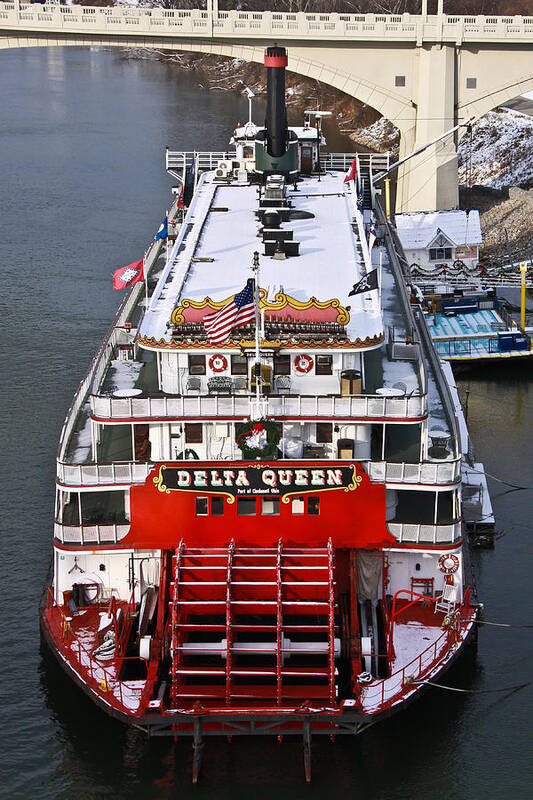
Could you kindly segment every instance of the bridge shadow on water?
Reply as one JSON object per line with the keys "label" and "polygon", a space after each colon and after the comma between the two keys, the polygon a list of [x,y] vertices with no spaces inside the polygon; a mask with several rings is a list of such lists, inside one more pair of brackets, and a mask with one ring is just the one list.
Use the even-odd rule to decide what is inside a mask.
{"label": "bridge shadow on water", "polygon": [[[53,796],[58,800],[69,800],[74,797],[90,800],[106,797],[128,800],[132,798],[185,798],[192,796],[208,800],[216,794],[217,798],[265,798],[277,794],[280,798],[321,797],[333,789],[366,798],[458,797],[453,790],[457,770],[453,763],[464,716],[471,703],[471,696],[433,689],[404,711],[368,729],[357,737],[338,736],[333,743],[327,736],[314,737],[312,745],[312,785],[304,783],[302,737],[285,737],[281,744],[275,737],[234,737],[231,743],[222,737],[206,737],[200,781],[196,786],[191,785],[192,741],[188,736],[177,741],[167,737],[149,739],[143,732],[122,724],[106,716],[70,681],[46,646],[42,643],[40,670],[41,688],[62,749],[53,780],[60,788]],[[473,642],[442,681],[451,685],[476,686],[481,674]],[[437,785],[431,775],[442,767],[444,753],[451,767],[449,775],[440,775]]]}

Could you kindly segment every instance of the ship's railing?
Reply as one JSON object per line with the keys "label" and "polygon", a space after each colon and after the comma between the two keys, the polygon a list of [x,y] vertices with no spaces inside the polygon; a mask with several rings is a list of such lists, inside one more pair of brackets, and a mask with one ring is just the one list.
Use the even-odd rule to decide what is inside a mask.
{"label": "ship's railing", "polygon": [[[166,170],[172,173],[184,174],[185,168],[190,168],[194,162],[196,169],[202,171],[215,169],[219,161],[235,160],[235,151],[174,151],[167,148],[165,154],[165,160]],[[347,171],[356,155],[358,159],[360,169],[365,168],[370,169],[371,173],[377,173],[388,170],[390,163],[390,153],[385,153],[321,152],[320,162],[323,169]]]}
{"label": "ship's railing", "polygon": [[0,8],[0,20],[6,28],[21,26],[31,29],[56,29],[111,34],[126,33],[130,35],[150,33],[155,35],[201,37],[209,36],[220,37],[300,38],[314,38],[360,40],[388,39],[417,42],[453,42],[490,40],[497,41],[528,39],[532,33],[533,20],[532,16],[470,16],[393,14],[285,13],[266,11],[216,11],[196,9],[176,9],[117,7],[95,7],[48,5],[38,6],[21,4],[18,10],[14,3],[1,3]]}
{"label": "ship's railing", "polygon": [[108,524],[64,525],[55,521],[54,526],[54,539],[64,544],[71,545],[95,545],[116,544],[124,538],[130,529],[130,523],[120,524],[112,523]]}
{"label": "ship's railing", "polygon": [[[461,459],[455,459],[451,461],[413,463],[398,463],[367,461],[360,461],[369,475],[372,481],[391,483],[445,485],[456,483],[461,477]],[[68,486],[125,485],[145,482],[154,465],[150,463],[127,462],[107,464],[74,465],[59,462],[57,466],[57,479],[60,484]]]}
{"label": "ship's railing", "polygon": [[[109,360],[113,356],[116,345],[120,342],[120,337],[125,335],[123,331],[118,330],[130,317],[144,291],[144,286],[142,282],[134,285],[126,295],[116,314],[115,318],[92,361],[86,374],[80,383],[71,403],[63,424],[60,436],[57,455],[58,462],[64,460],[69,440],[87,395],[91,389],[99,385],[107,368]],[[163,244],[162,240],[156,240],[155,235],[144,257],[144,266],[145,274],[149,275],[160,254]],[[176,210],[178,198],[175,198],[169,211],[171,219]]]}
{"label": "ship's railing", "polygon": [[[423,418],[427,413],[427,400],[425,395],[417,395],[398,397],[384,397],[376,395],[354,396],[326,396],[282,395],[266,397],[266,413],[270,416],[293,418],[333,417],[345,419],[356,418],[385,418],[398,419]],[[252,409],[252,398],[247,396],[208,396],[152,397],[118,398],[93,395],[91,399],[91,413],[93,417],[105,420],[151,418],[156,419],[217,417],[232,418],[249,417]]]}
{"label": "ship's railing", "polygon": [[461,607],[460,612],[466,612],[467,616],[461,620],[461,626],[459,631],[453,631],[448,628],[443,631],[439,637],[422,651],[418,656],[384,680],[374,683],[370,686],[365,686],[361,691],[361,699],[364,711],[375,714],[395,699],[413,690],[413,682],[424,678],[442,661],[446,658],[455,642],[465,638],[472,623],[472,612],[467,605]]}
{"label": "ship's railing", "polygon": [[418,544],[447,544],[457,542],[462,539],[462,525],[461,520],[450,524],[434,524],[404,523],[388,522],[387,526],[391,534],[401,543]]}

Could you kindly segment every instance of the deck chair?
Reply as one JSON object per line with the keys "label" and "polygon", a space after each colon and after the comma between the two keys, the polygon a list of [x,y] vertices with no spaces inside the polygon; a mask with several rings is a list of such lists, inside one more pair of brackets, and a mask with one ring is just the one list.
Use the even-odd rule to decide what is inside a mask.
{"label": "deck chair", "polygon": [[445,584],[443,590],[442,595],[440,596],[435,604],[434,612],[436,613],[440,611],[448,614],[453,611],[457,602],[458,586],[453,584]]}
{"label": "deck chair", "polygon": [[199,393],[201,389],[201,382],[200,378],[191,376],[187,379],[186,388],[187,392],[195,392],[195,391]]}

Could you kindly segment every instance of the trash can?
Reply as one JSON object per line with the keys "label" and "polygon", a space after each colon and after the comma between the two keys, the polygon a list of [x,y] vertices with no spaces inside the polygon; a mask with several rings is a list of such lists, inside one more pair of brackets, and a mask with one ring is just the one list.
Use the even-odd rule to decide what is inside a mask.
{"label": "trash can", "polygon": [[341,395],[360,395],[362,390],[361,372],[357,370],[345,370],[341,372]]}

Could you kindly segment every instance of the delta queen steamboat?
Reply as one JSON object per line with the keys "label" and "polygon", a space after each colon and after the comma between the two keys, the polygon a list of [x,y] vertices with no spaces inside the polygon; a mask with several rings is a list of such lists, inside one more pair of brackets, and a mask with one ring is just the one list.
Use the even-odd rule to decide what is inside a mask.
{"label": "delta queen steamboat", "polygon": [[285,49],[271,46],[265,53],[268,89],[265,128],[249,123],[233,132],[231,153],[166,153],[167,169],[179,181],[167,219],[142,262],[115,273],[115,286],[131,286],[112,327],[79,388],[63,426],[58,453],[53,572],[42,606],[42,630],[64,669],[103,710],[154,735],[193,736],[195,780],[198,774],[203,735],[300,734],[309,778],[311,736],[355,733],[407,704],[453,662],[474,629],[461,512],[461,463],[457,417],[421,312],[408,301],[388,225],[380,207],[375,178],[389,167],[385,156],[326,153],[318,112],[307,112],[304,127],[288,129],[285,104]]}

